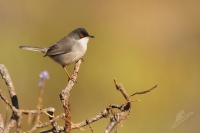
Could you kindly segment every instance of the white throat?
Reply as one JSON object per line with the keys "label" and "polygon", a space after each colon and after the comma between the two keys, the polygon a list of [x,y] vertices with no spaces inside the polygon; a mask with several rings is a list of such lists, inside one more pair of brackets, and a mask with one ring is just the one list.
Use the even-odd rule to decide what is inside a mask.
{"label": "white throat", "polygon": [[85,37],[83,38],[78,41],[83,48],[85,52],[87,49],[87,44],[89,40],[89,37]]}

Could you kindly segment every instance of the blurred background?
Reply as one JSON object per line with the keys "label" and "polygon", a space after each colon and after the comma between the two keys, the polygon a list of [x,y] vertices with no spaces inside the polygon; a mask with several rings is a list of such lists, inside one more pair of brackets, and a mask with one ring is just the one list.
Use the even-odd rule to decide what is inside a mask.
{"label": "blurred background", "polygon": [[[122,82],[128,94],[149,89],[158,83],[158,88],[149,93],[132,97],[132,99],[140,99],[142,102],[134,102],[132,112],[129,118],[123,125],[118,128],[120,133],[157,133],[161,132],[168,133],[198,133],[200,129],[197,123],[200,123],[200,110],[199,106],[200,82],[200,14],[200,0],[151,0],[99,1],[87,0],[63,1],[45,0],[39,1],[23,0],[19,1],[13,0],[6,1],[0,0],[0,64],[4,64],[8,69],[15,86],[21,109],[36,109],[38,92],[39,73],[44,70],[48,71],[50,75],[50,79],[45,84],[43,98],[43,108],[52,107],[56,109],[55,115],[59,115],[63,110],[59,97],[60,92],[66,85],[68,79],[62,67],[40,53],[22,50],[18,49],[19,45],[29,45],[45,47],[51,46],[73,30],[79,27],[83,27],[87,29],[90,34],[95,36],[95,39],[90,39],[87,52],[82,63],[78,77],[78,82],[72,90],[70,99],[72,115],[72,121],[76,123],[91,117],[97,114],[101,111],[110,103],[122,104],[124,100],[121,94],[115,90],[113,79],[116,78],[118,82]],[[91,125],[95,133],[102,133],[109,122],[109,118],[98,121]],[[0,79],[0,90],[9,98],[4,81]],[[6,106],[1,100],[0,105],[0,112],[6,116]],[[72,73],[74,64],[66,67],[69,72]],[[23,131],[26,131],[30,126],[23,125]],[[85,133],[91,133],[89,128],[85,127]],[[78,133],[84,131],[75,130],[71,133]],[[24,123],[27,123],[27,117],[24,115]],[[47,122],[48,118],[45,116],[42,120]],[[64,125],[64,121],[58,124]],[[175,128],[173,125],[179,123]]]}

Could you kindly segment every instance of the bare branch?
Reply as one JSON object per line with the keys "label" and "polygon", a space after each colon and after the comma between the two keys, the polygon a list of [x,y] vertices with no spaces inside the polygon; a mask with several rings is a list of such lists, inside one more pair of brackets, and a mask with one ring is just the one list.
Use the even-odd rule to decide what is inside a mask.
{"label": "bare branch", "polygon": [[[9,74],[7,69],[6,68],[3,64],[0,64],[0,72],[2,77],[5,81],[6,84],[8,88],[9,93],[11,98],[12,104],[14,107],[18,109],[19,108],[17,96],[15,92],[15,89]],[[12,117],[11,117],[9,122],[5,127],[4,132],[7,133],[9,132],[11,128],[13,128],[15,124],[18,119],[18,117],[13,111]]]}
{"label": "bare branch", "polygon": [[124,88],[123,87],[122,83],[118,83],[117,84],[116,79],[114,79],[114,83],[116,87],[116,89],[120,91],[123,95],[126,100],[129,101],[129,97]]}
{"label": "bare branch", "polygon": [[[122,95],[125,99],[125,101],[122,105],[112,104],[111,104],[95,116],[81,122],[74,124],[72,124],[71,120],[70,103],[69,105],[70,92],[76,81],[82,60],[80,60],[76,63],[72,77],[69,81],[67,85],[64,90],[61,91],[60,95],[60,99],[63,105],[64,111],[64,113],[54,117],[54,115],[55,109],[51,107],[43,109],[41,109],[42,100],[42,96],[43,90],[42,91],[40,87],[40,92],[38,98],[38,104],[37,109],[33,110],[27,110],[19,109],[18,101],[12,81],[9,75],[7,70],[4,65],[0,65],[0,72],[8,87],[8,91],[9,91],[12,103],[9,102],[1,92],[0,93],[0,97],[10,108],[13,112],[12,116],[9,122],[6,126],[4,125],[2,117],[0,113],[0,131],[4,132],[5,133],[9,133],[10,129],[12,129],[16,123],[16,121],[18,121],[17,125],[17,129],[16,132],[19,133],[23,132],[21,128],[22,124],[22,115],[28,115],[33,114],[35,115],[37,119],[33,127],[28,131],[25,133],[30,133],[38,129],[39,128],[43,128],[47,126],[52,125],[52,129],[47,130],[40,133],[51,133],[64,132],[68,133],[73,129],[82,129],[81,127],[88,125],[90,128],[91,132],[94,132],[91,126],[92,123],[97,121],[103,118],[106,118],[110,116],[110,121],[107,126],[105,130],[105,133],[109,133],[114,130],[115,133],[117,133],[117,130],[118,126],[126,120],[130,114],[131,110],[131,103],[134,101],[140,101],[138,100],[131,100],[130,98],[135,95],[138,94],[144,94],[149,92],[157,87],[157,85],[148,90],[140,92],[137,92],[129,96],[125,90],[122,84],[123,83],[117,83],[116,79],[114,79],[114,83],[116,88]],[[45,122],[40,122],[40,116],[41,114],[45,114],[49,117],[49,121]],[[60,127],[57,123],[57,121],[61,119],[65,120],[65,125]]]}
{"label": "bare branch", "polygon": [[105,118],[109,116],[110,112],[109,111],[111,107],[111,105],[108,106],[108,107],[95,116],[81,122],[71,125],[71,129],[77,129],[92,123],[102,118]]}

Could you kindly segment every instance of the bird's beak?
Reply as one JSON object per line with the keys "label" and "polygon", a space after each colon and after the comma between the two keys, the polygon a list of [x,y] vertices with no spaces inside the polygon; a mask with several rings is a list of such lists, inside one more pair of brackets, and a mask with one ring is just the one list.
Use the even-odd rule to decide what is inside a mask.
{"label": "bird's beak", "polygon": [[94,38],[94,36],[90,35],[89,36],[90,38]]}

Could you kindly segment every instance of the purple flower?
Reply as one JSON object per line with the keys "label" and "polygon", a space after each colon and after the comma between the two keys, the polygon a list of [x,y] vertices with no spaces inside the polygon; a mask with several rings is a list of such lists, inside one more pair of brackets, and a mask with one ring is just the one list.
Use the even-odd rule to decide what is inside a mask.
{"label": "purple flower", "polygon": [[39,74],[40,80],[38,84],[39,87],[43,87],[44,85],[45,80],[48,79],[49,79],[49,73],[47,71],[43,71]]}

